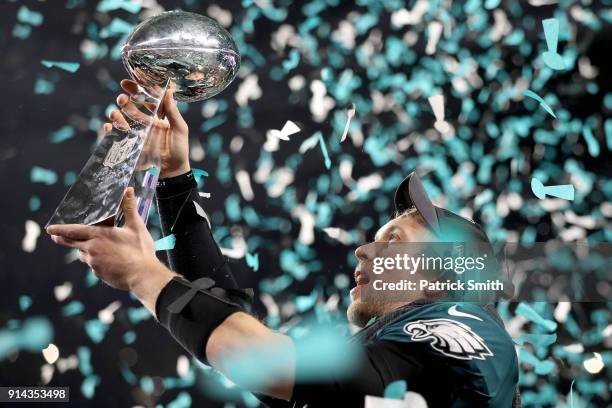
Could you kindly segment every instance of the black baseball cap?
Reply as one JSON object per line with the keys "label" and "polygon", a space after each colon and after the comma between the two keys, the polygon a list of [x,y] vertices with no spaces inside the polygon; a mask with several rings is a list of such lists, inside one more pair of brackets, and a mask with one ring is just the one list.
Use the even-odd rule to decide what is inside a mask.
{"label": "black baseball cap", "polygon": [[434,206],[426,192],[420,179],[416,171],[412,171],[399,185],[394,195],[395,210],[399,212],[413,208],[422,216],[430,230],[439,238],[443,240],[458,233],[462,236],[463,240],[488,243],[490,246],[490,241],[481,226],[470,220],[441,207]]}

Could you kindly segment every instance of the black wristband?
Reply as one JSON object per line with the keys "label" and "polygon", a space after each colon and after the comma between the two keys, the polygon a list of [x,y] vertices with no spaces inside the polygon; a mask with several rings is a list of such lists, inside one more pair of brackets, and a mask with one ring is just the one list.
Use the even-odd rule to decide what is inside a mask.
{"label": "black wristband", "polygon": [[191,170],[183,174],[168,178],[159,179],[157,183],[156,194],[159,199],[166,199],[176,195],[184,193],[198,186],[192,171]]}
{"label": "black wristband", "polygon": [[203,363],[209,364],[205,354],[206,345],[211,334],[224,320],[232,314],[244,310],[241,306],[228,298],[227,293],[224,289],[214,287],[214,280],[204,277],[191,282],[179,276],[174,278],[163,288],[158,297],[155,306],[157,319],[184,348],[191,354]]}

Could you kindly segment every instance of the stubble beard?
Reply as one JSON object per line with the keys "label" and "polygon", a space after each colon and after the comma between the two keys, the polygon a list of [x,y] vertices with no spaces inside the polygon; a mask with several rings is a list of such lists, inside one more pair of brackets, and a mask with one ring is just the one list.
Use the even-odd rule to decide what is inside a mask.
{"label": "stubble beard", "polygon": [[350,304],[347,310],[347,317],[350,323],[354,324],[359,327],[365,327],[369,320],[374,317],[378,318],[384,315],[387,308],[386,303],[380,302],[362,302],[360,299]]}

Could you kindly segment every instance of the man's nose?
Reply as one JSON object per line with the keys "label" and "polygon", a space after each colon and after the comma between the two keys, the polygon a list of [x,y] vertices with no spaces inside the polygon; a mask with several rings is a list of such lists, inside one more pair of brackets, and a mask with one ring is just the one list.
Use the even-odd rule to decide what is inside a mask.
{"label": "man's nose", "polygon": [[373,258],[374,256],[373,249],[374,249],[372,244],[367,244],[365,245],[359,246],[355,251],[355,255],[360,261],[365,262]]}

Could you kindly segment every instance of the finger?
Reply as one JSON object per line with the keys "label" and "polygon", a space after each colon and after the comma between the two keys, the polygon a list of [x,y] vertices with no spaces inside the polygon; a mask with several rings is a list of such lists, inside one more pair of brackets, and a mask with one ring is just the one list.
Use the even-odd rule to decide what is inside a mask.
{"label": "finger", "polygon": [[120,94],[117,98],[116,102],[120,108],[123,115],[134,121],[139,122],[143,124],[147,124],[151,121],[151,117],[140,111],[128,95],[124,94]]}
{"label": "finger", "polygon": [[176,86],[173,84],[166,92],[163,99],[163,112],[166,116],[172,128],[179,131],[186,132],[187,130],[187,125],[182,116],[179,110],[176,102],[174,98],[174,93]]}
{"label": "finger", "polygon": [[115,109],[109,114],[109,117],[115,126],[119,129],[123,131],[126,131],[130,129],[130,128],[129,124],[125,118],[119,110]]}
{"label": "finger", "polygon": [[76,248],[82,251],[85,247],[85,243],[88,241],[82,241],[69,239],[61,236],[56,235],[52,235],[51,238],[54,242],[60,245],[71,248]]}
{"label": "finger", "polygon": [[112,132],[112,123],[107,123],[109,122],[103,124],[103,130],[107,136],[109,134]]}
{"label": "finger", "polygon": [[82,241],[91,239],[99,235],[101,227],[97,227],[85,225],[71,224],[64,224],[62,225],[52,225],[48,226],[46,231],[51,235],[55,235],[72,240],[77,240]]}
{"label": "finger", "polygon": [[121,204],[125,219],[125,226],[133,226],[142,221],[138,213],[137,208],[137,199],[133,187],[129,187],[126,191]]}
{"label": "finger", "polygon": [[79,260],[80,261],[84,263],[89,263],[90,257],[87,253],[79,249],[78,251],[77,249],[77,257]]}
{"label": "finger", "polygon": [[120,81],[120,85],[122,89],[126,92],[131,95],[140,93],[140,89],[138,84],[135,81],[127,79],[125,79]]}

